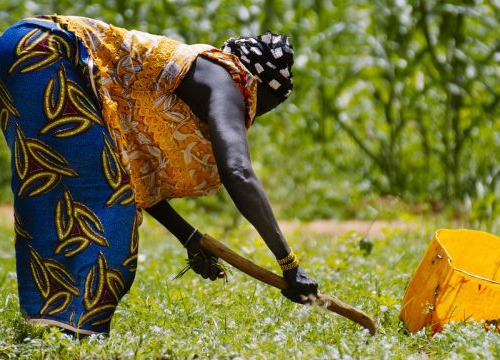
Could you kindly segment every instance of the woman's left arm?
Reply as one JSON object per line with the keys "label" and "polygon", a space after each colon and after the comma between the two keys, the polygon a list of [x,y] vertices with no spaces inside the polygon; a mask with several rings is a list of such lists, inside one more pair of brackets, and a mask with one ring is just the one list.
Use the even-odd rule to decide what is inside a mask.
{"label": "woman's left arm", "polygon": [[154,218],[173,234],[183,245],[186,249],[190,260],[196,259],[198,261],[191,261],[192,269],[203,278],[213,280],[226,277],[220,263],[218,258],[209,252],[202,249],[199,244],[203,235],[183,218],[177,212],[168,201],[162,201],[144,210]]}

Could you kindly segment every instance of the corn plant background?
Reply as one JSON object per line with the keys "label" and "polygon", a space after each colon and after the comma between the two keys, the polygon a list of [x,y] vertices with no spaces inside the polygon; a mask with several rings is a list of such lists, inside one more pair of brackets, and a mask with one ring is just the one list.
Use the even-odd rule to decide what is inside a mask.
{"label": "corn plant background", "polygon": [[[78,2],[66,0],[14,1],[0,0],[0,31],[28,15],[54,13],[94,17],[117,25],[169,36],[190,43],[208,43],[219,47],[230,36],[258,34],[268,29],[290,35],[296,51],[294,71],[295,88],[292,98],[275,111],[258,119],[249,134],[254,165],[280,217],[307,219],[338,217],[372,218],[370,208],[382,197],[397,197],[420,211],[442,211],[469,217],[480,226],[491,226],[499,212],[499,167],[496,155],[500,152],[499,125],[500,77],[500,2],[494,1],[376,0],[333,1],[319,0],[245,0],[236,2],[224,0],[87,0]],[[8,153],[4,141],[0,141],[0,200],[10,201],[9,188]],[[227,194],[222,193],[217,197],[195,200],[196,206],[212,211],[231,213],[233,207],[227,205]]]}

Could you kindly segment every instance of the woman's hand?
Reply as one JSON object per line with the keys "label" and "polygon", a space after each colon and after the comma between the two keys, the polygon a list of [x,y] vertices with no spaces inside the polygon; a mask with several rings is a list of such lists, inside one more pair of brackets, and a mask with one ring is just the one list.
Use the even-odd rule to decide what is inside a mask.
{"label": "woman's hand", "polygon": [[318,285],[316,281],[309,277],[305,271],[300,266],[296,267],[296,268],[284,271],[283,275],[289,286],[286,290],[282,290],[282,294],[290,300],[294,302],[302,304],[309,303],[314,300],[317,296],[318,289]]}
{"label": "woman's hand", "polygon": [[203,249],[200,245],[201,237],[196,237],[198,238],[191,240],[187,246],[188,261],[193,271],[201,276],[205,279],[209,279],[213,281],[219,278],[225,278],[226,276],[225,272],[218,258],[211,253]]}

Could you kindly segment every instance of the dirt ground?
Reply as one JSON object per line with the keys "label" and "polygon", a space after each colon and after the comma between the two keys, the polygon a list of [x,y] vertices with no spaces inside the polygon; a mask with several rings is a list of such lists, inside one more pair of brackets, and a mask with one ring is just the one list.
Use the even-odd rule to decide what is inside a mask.
{"label": "dirt ground", "polygon": [[7,216],[12,215],[13,211],[11,206],[9,205],[4,205],[0,204],[0,216]]}
{"label": "dirt ground", "polygon": [[[355,231],[362,234],[367,237],[375,238],[383,235],[384,229],[398,228],[405,229],[410,229],[414,224],[397,221],[377,221],[349,220],[336,220],[330,219],[328,220],[317,220],[306,223],[290,221],[280,221],[280,227],[284,233],[290,233],[299,230],[314,234],[337,236],[342,235],[351,231]],[[0,224],[9,225],[13,220],[13,211],[11,206],[7,205],[0,205]]]}
{"label": "dirt ground", "polygon": [[1,205],[0,203],[0,226],[5,227],[5,226],[9,227],[13,226],[13,211],[11,206]]}
{"label": "dirt ground", "polygon": [[310,233],[316,234],[338,236],[353,231],[360,233],[367,237],[374,238],[382,236],[384,229],[398,228],[405,229],[409,229],[416,225],[399,221],[376,221],[354,220],[337,220],[330,219],[326,220],[316,220],[308,223],[290,222],[279,222],[283,233],[292,232],[300,228]]}

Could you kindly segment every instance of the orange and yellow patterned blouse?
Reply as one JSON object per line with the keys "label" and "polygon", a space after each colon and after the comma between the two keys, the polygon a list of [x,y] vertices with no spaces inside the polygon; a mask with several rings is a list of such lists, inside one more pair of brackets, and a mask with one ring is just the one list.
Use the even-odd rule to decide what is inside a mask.
{"label": "orange and yellow patterned blouse", "polygon": [[71,32],[82,41],[89,54],[88,69],[96,69],[97,77],[90,76],[92,86],[102,105],[102,114],[121,157],[124,167],[128,170],[135,193],[135,200],[138,208],[147,208],[164,199],[211,194],[219,188],[220,182],[209,136],[208,125],[195,116],[189,107],[174,92],[197,57],[202,56],[217,62],[226,68],[242,92],[245,103],[247,129],[252,124],[255,114],[257,80],[240,62],[237,57],[205,44],[187,45],[166,37],[153,35],[135,30],[130,31],[88,18],[55,15],[36,18],[40,21],[50,21]]}

